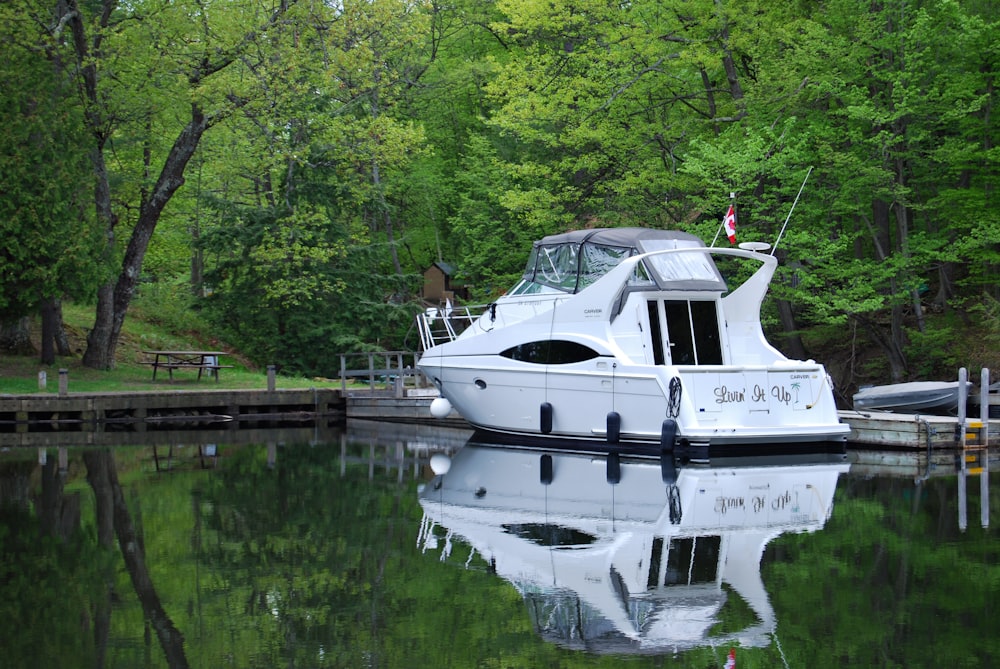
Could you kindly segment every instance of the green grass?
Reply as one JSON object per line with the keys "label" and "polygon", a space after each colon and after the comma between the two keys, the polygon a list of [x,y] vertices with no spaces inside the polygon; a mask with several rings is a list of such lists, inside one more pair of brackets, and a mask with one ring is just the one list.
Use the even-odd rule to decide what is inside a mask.
{"label": "green grass", "polygon": [[[84,367],[81,362],[86,343],[86,333],[94,319],[93,307],[64,304],[63,316],[73,355],[58,358],[52,366],[40,364],[38,356],[18,356],[6,354],[0,356],[0,394],[56,393],[59,389],[60,370],[66,369],[68,392],[118,392],[160,390],[267,389],[267,372],[252,365],[229,346],[197,331],[178,333],[130,314],[126,320],[116,354],[116,365],[113,370],[103,371]],[[218,382],[205,375],[199,381],[195,370],[178,370],[174,372],[174,381],[170,382],[164,372],[158,372],[156,381],[152,381],[152,368],[141,362],[151,359],[144,350],[216,350],[231,351],[232,355],[224,356],[220,363],[235,367],[221,370]],[[340,379],[323,379],[276,375],[275,388],[286,389],[321,387],[340,387]],[[40,390],[39,374],[42,370],[47,374],[46,390]],[[32,333],[37,347],[38,330],[37,323]]]}

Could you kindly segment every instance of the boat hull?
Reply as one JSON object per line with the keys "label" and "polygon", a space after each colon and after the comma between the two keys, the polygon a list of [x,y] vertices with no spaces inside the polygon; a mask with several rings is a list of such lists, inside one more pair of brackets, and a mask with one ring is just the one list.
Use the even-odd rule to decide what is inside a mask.
{"label": "boat hull", "polygon": [[[853,396],[853,405],[856,410],[873,410],[903,413],[916,413],[923,412],[949,415],[953,415],[957,409],[959,401],[960,386],[959,382],[911,382],[870,387],[861,390]],[[973,385],[967,382],[966,392]]]}
{"label": "boat hull", "polygon": [[533,438],[636,445],[642,448],[671,448],[678,444],[729,446],[752,444],[805,444],[815,442],[845,442],[850,427],[840,423],[824,369],[818,365],[739,367],[693,367],[637,366],[611,360],[600,360],[546,369],[520,369],[486,355],[457,358],[422,359],[419,367],[434,380],[450,403],[471,425],[494,433]]}

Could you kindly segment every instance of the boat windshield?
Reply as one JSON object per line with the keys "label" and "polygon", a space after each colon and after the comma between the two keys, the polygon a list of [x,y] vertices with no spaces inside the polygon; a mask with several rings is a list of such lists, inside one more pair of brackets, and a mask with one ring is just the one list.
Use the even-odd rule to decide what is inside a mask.
{"label": "boat windshield", "polygon": [[[602,277],[626,258],[638,252],[632,247],[607,245],[591,243],[563,243],[550,245],[539,245],[534,248],[526,266],[522,281],[512,290],[511,294],[524,294],[549,292],[553,289],[564,292],[577,293]],[[647,285],[653,283],[645,268],[639,264],[629,283],[633,285]]]}
{"label": "boat windshield", "polygon": [[597,281],[630,256],[657,251],[675,251],[651,256],[637,265],[627,283],[630,289],[647,289],[651,287],[675,290],[699,290],[726,291],[726,283],[701,240],[689,233],[641,228],[604,228],[574,231],[548,236],[534,245],[520,282],[508,294],[577,293]]}

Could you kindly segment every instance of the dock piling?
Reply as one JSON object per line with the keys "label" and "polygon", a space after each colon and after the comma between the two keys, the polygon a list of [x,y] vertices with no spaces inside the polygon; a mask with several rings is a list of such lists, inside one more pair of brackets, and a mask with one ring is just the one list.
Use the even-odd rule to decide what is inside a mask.
{"label": "dock piling", "polygon": [[959,434],[959,448],[957,480],[958,490],[958,519],[959,529],[964,532],[967,528],[967,478],[971,475],[978,475],[980,479],[980,514],[981,526],[986,529],[989,525],[988,451],[989,441],[989,393],[990,377],[988,368],[981,369],[980,386],[980,419],[970,419],[967,415],[967,371],[964,367],[959,370],[958,422]]}

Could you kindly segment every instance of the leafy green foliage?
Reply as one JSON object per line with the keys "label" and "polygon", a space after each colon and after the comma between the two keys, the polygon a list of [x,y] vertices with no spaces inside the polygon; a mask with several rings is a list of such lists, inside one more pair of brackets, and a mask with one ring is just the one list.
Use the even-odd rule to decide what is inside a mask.
{"label": "leafy green foliage", "polygon": [[217,327],[222,335],[259,364],[273,364],[286,371],[334,377],[339,367],[339,353],[363,349],[399,349],[414,312],[394,297],[413,289],[401,278],[379,268],[380,256],[372,246],[365,247],[347,228],[330,219],[331,210],[314,210],[306,203],[298,210],[279,209],[271,210],[254,209],[222,211],[224,223],[203,234],[202,245],[214,266],[204,275],[210,294],[203,302],[205,316]]}
{"label": "leafy green foliage", "polygon": [[[0,635],[5,655],[4,664],[9,667],[52,666],[93,667],[96,654],[93,636],[80,633],[80,622],[91,617],[93,604],[108,596],[102,572],[110,563],[109,556],[96,548],[82,533],[78,533],[65,542],[44,532],[38,519],[29,509],[8,499],[0,507],[0,614],[13,623],[4,627]],[[18,465],[9,463],[3,468],[5,480],[14,481],[27,476],[26,471],[17,472]],[[46,630],[44,641],[31,634],[24,634],[25,630]]]}
{"label": "leafy green foliage", "polygon": [[[740,241],[776,241],[783,266],[773,296],[795,306],[782,330],[849,325],[885,353],[886,375],[915,377],[931,373],[920,361],[945,336],[929,331],[928,313],[973,313],[986,294],[999,299],[998,215],[990,204],[997,176],[995,93],[997,19],[975,2],[919,3],[905,8],[847,0],[819,4],[642,0],[624,5],[516,0],[428,5],[389,0],[336,6],[304,1],[282,4],[283,20],[272,24],[263,7],[245,1],[218,7],[186,2],[116,4],[98,54],[78,62],[43,2],[20,0],[3,6],[2,38],[11,56],[0,71],[5,83],[4,214],[0,223],[9,241],[0,260],[0,313],[25,313],[40,297],[78,290],[91,296],[102,271],[95,253],[114,236],[105,259],[119,261],[132,231],[151,232],[140,286],[211,282],[210,311],[229,333],[249,334],[251,356],[301,369],[324,365],[305,352],[326,341],[347,349],[403,343],[419,274],[438,259],[453,265],[476,301],[492,299],[514,283],[531,240],[571,228],[632,224],[689,230],[711,241],[734,192]],[[154,232],[140,223],[178,132],[191,117],[192,103],[209,124]],[[107,159],[108,211],[122,222],[100,236],[91,202],[94,148]],[[95,73],[98,96],[89,96],[77,74]],[[807,172],[809,178],[786,229],[782,230]],[[279,345],[293,319],[296,341]],[[88,31],[101,29],[85,3]]]}
{"label": "leafy green foliage", "polygon": [[0,135],[0,234],[5,239],[0,255],[0,318],[15,318],[32,313],[42,301],[68,296],[81,298],[92,294],[103,274],[100,256],[104,242],[92,208],[93,184],[82,105],[76,95],[66,63],[71,60],[71,52],[31,25],[32,2],[5,3],[0,10],[0,40],[5,56],[0,66],[0,125],[5,129]]}
{"label": "leafy green foliage", "polygon": [[[955,477],[940,477],[915,485],[903,478],[871,478],[850,476],[836,496],[833,516],[823,531],[813,535],[786,535],[775,541],[765,554],[762,572],[780,619],[778,634],[790,665],[809,663],[821,666],[858,666],[885,665],[887,661],[899,666],[935,666],[943,662],[973,667],[988,661],[989,649],[976,641],[991,625],[986,618],[959,612],[988,610],[990,594],[999,582],[987,532],[970,524],[968,536],[961,535],[956,523]],[[978,495],[970,495],[969,507],[978,508]]]}

